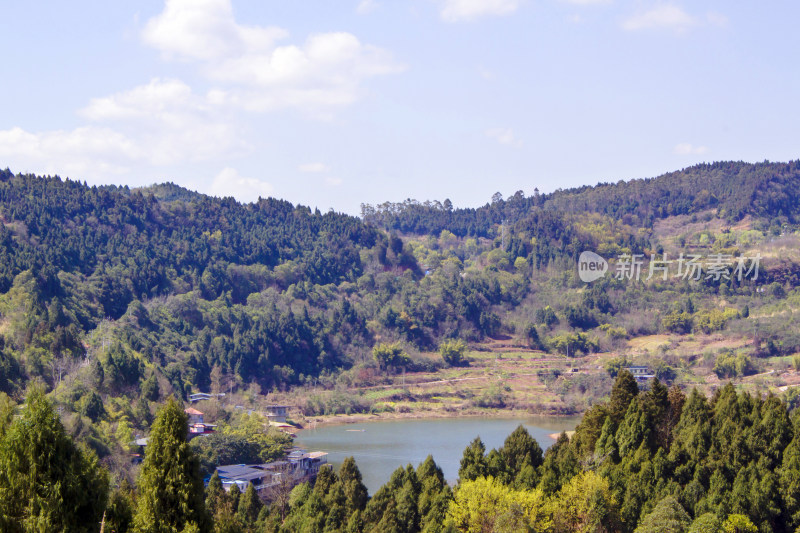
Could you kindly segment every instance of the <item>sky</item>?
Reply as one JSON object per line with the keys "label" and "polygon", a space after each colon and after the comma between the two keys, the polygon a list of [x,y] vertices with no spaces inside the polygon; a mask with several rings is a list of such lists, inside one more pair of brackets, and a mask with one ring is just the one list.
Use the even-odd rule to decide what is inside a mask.
{"label": "sky", "polygon": [[796,32],[800,3],[784,1],[765,2],[625,0],[145,0],[126,2],[74,0],[70,2],[5,2],[0,5],[3,81],[0,85],[0,167],[100,184],[139,186],[170,181],[199,192],[251,202],[269,195],[316,208],[358,214],[362,202],[451,199],[456,206],[474,207],[487,203],[495,192],[508,195],[655,176],[708,160],[787,161],[800,157],[800,32]]}

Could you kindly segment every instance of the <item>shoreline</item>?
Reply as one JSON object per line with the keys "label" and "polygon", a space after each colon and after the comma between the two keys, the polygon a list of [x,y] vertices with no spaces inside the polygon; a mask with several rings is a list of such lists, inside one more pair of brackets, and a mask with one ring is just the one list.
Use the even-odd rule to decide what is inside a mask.
{"label": "shoreline", "polygon": [[[297,434],[304,430],[322,427],[374,422],[405,420],[426,420],[468,418],[547,418],[560,419],[573,417],[578,418],[583,417],[583,412],[571,415],[555,414],[536,414],[526,410],[470,411],[463,412],[450,412],[444,411],[401,413],[387,413],[373,414],[365,413],[346,415],[348,414],[325,415],[305,417],[297,420],[298,425],[295,432]],[[558,438],[559,433],[554,433],[554,439]]]}

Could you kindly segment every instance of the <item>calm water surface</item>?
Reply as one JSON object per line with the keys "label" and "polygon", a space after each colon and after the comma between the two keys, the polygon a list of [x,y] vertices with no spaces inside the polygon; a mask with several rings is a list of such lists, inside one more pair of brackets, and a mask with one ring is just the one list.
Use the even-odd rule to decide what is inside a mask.
{"label": "calm water surface", "polygon": [[453,484],[457,478],[460,461],[464,449],[476,436],[480,436],[488,450],[501,446],[506,437],[520,424],[524,425],[544,450],[555,442],[548,434],[575,429],[581,417],[486,418],[482,417],[462,417],[464,418],[390,420],[328,426],[300,431],[296,440],[297,445],[307,449],[329,452],[328,461],[338,467],[345,458],[352,455],[356,460],[366,485],[371,495],[387,481],[396,468],[411,463],[415,467],[430,454],[442,469],[448,482]]}

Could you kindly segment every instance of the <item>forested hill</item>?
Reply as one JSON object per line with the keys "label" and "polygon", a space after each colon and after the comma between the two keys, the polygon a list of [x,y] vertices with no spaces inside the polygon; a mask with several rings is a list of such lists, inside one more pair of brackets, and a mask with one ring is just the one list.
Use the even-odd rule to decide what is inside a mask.
{"label": "forested hill", "polygon": [[136,191],[112,187],[89,187],[73,181],[24,175],[14,176],[7,170],[0,173],[0,208],[3,223],[0,227],[0,292],[8,291],[15,276],[26,269],[34,269],[46,278],[48,270],[85,275],[99,284],[97,296],[106,316],[118,318],[133,299],[144,299],[172,292],[185,285],[217,293],[216,281],[202,275],[224,264],[275,266],[290,261],[297,263],[294,275],[313,282],[324,284],[356,279],[360,273],[359,248],[375,246],[380,234],[356,218],[340,214],[312,212],[307,208],[271,198],[243,206],[231,198],[218,199],[186,191],[169,184]]}
{"label": "forested hill", "polygon": [[375,206],[362,204],[362,215],[364,219],[387,229],[416,234],[438,234],[445,229],[459,236],[494,236],[498,225],[506,221],[525,226],[531,223],[532,214],[538,210],[563,214],[594,212],[638,226],[651,227],[655,220],[675,215],[690,215],[712,208],[719,210],[721,216],[731,221],[739,220],[746,215],[769,217],[782,222],[794,223],[800,215],[800,160],[786,163],[765,163],[723,162],[701,164],[654,178],[638,179],[596,185],[527,196],[521,190],[504,200],[499,193],[494,195],[492,202],[479,208],[454,208],[450,201],[421,203],[413,200],[397,203],[388,202]]}
{"label": "forested hill", "polygon": [[[301,386],[353,391],[387,377],[398,364],[410,371],[437,372],[445,363],[432,353],[449,341],[489,350],[500,337],[527,350],[569,354],[616,353],[638,337],[731,331],[744,354],[723,354],[743,373],[759,365],[742,363],[747,356],[789,356],[800,351],[800,340],[790,314],[763,298],[791,299],[800,279],[800,258],[777,262],[774,246],[796,250],[800,163],[780,164],[721,163],[702,165],[653,179],[529,196],[520,192],[475,210],[409,202],[365,211],[365,218],[316,211],[271,198],[248,204],[206,196],[168,183],[135,190],[115,186],[90,187],[77,181],[0,172],[0,390],[21,398],[29,381],[42,381],[61,407],[97,420],[127,418],[135,428],[147,428],[155,399],[174,392],[180,396],[226,384],[229,391],[292,389]],[[769,257],[756,284],[730,278],[640,285],[608,279],[587,286],[577,278],[576,259],[587,248],[602,254],[673,251],[678,247],[733,256],[762,251]],[[542,376],[560,401],[542,407],[550,412],[577,412],[606,391],[587,386],[580,393]],[[326,405],[308,406],[309,411],[339,412],[372,408],[359,397],[332,396]],[[389,347],[381,353],[397,355],[392,361],[374,358],[373,349]],[[758,313],[757,330],[746,323],[748,312]],[[474,399],[476,405],[501,405],[492,399]]]}

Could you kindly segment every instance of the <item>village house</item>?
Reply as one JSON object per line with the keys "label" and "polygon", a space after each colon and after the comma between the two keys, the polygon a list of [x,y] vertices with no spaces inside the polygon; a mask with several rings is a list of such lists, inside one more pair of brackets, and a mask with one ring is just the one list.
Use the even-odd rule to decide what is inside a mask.
{"label": "village house", "polygon": [[188,441],[195,437],[212,433],[216,430],[216,424],[209,424],[204,421],[204,413],[194,408],[188,408],[183,411],[188,415],[189,420],[188,435]]}
{"label": "village house", "polygon": [[639,385],[646,384],[650,380],[656,376],[649,371],[647,366],[631,366],[626,368],[633,376]]}
{"label": "village house", "polygon": [[[255,464],[223,465],[216,468],[224,489],[228,492],[235,484],[243,493],[251,483],[261,498],[269,499],[272,489],[279,487],[287,483],[291,487],[303,482],[316,478],[320,468],[327,464],[327,452],[314,452],[308,453],[304,450],[295,450],[289,454],[285,460],[261,464]],[[205,479],[206,485],[209,479]]]}
{"label": "village house", "polygon": [[266,409],[266,415],[269,421],[283,424],[286,423],[288,406],[284,405],[269,405]]}

